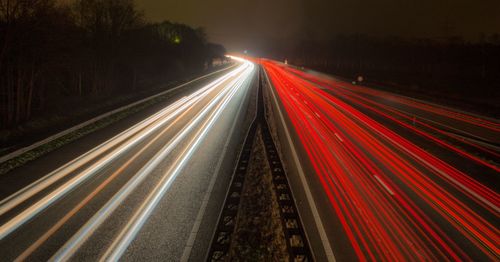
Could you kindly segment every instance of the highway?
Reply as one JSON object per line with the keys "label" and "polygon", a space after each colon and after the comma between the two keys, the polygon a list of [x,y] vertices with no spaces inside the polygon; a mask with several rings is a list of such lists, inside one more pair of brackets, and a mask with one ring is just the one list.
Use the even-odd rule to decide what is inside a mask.
{"label": "highway", "polygon": [[281,144],[281,152],[289,173],[294,195],[317,260],[360,261],[498,261],[500,257],[499,204],[500,124],[497,120],[479,116],[439,105],[357,85],[312,71],[304,70],[270,60],[262,60],[261,63],[266,72],[269,85],[267,89],[268,115],[275,124],[274,131]]}
{"label": "highway", "polygon": [[[111,132],[99,131],[92,135],[97,143],[88,138],[77,141],[16,171],[17,178],[25,176],[37,181],[16,182],[16,176],[12,175],[0,178],[4,188],[3,193],[13,190],[0,201],[0,251],[3,261],[83,260],[88,261],[130,260],[137,261],[153,260],[184,261],[200,261],[205,257],[234,166],[237,154],[254,113],[250,106],[257,73],[254,63],[234,57],[236,65],[207,79],[193,83],[188,92],[181,92],[156,111],[135,116],[136,122],[123,124],[126,128]],[[70,159],[64,152],[70,152],[72,148],[88,148],[87,144],[92,145],[90,149]],[[53,166],[52,162],[60,163],[62,158],[66,162],[53,170],[42,175],[33,173]],[[6,188],[9,182],[16,190]]]}

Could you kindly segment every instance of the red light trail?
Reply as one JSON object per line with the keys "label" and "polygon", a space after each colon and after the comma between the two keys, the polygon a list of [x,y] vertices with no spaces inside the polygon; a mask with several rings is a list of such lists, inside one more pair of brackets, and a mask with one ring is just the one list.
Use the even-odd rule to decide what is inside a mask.
{"label": "red light trail", "polygon": [[[307,73],[272,61],[264,60],[262,64],[284,108],[305,152],[329,200],[335,216],[339,221],[355,255],[361,260],[476,260],[480,258],[498,261],[500,252],[500,234],[497,226],[500,198],[497,192],[440,157],[421,147],[411,139],[399,134],[397,130],[401,129],[479,166],[496,176],[500,170],[498,165],[466,150],[470,148],[498,160],[498,152],[472,140],[465,139],[427,120],[434,119],[437,123],[444,119],[453,123],[463,123],[470,131],[483,130],[490,134],[498,134],[500,127],[498,123],[442,107],[371,89],[365,88]],[[404,104],[404,110],[380,101],[381,96],[395,104]],[[390,126],[381,123],[378,118],[391,122]],[[417,119],[407,111],[418,113]]]}

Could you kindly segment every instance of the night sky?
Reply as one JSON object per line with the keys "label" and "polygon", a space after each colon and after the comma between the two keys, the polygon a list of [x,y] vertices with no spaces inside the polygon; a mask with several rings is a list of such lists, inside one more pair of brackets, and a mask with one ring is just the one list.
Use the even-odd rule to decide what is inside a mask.
{"label": "night sky", "polygon": [[319,41],[339,33],[359,33],[382,36],[391,35],[409,37],[439,37],[458,35],[470,40],[478,40],[482,32],[488,34],[500,32],[500,0],[328,0],[160,0],[136,0],[138,8],[144,11],[147,18],[154,21],[167,20],[184,23],[196,27],[200,26],[205,28],[211,41],[223,44],[231,51],[258,50],[267,45],[278,42],[290,42],[301,37],[309,37]]}

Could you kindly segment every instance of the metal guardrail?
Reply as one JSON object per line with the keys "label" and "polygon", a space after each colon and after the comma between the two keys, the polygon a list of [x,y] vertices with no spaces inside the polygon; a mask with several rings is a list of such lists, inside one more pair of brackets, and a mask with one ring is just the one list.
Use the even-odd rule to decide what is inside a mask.
{"label": "metal guardrail", "polygon": [[1,164],[28,152],[44,145],[62,137],[85,127],[98,121],[131,108],[156,98],[167,94],[177,90],[190,84],[213,75],[229,69],[234,66],[230,66],[210,73],[196,78],[189,81],[156,94],[147,97],[118,108],[102,114],[98,116],[92,118],[74,126],[43,139],[30,145],[17,149],[14,151],[0,156],[0,164]]}

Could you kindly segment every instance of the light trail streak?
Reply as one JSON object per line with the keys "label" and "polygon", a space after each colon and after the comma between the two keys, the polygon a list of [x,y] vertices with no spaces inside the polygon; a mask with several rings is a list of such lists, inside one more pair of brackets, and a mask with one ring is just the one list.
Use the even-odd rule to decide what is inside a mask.
{"label": "light trail streak", "polygon": [[38,180],[10,196],[0,202],[0,215],[3,215],[14,207],[28,199],[34,195],[45,189],[63,177],[99,156],[101,154],[147,127],[156,121],[162,116],[169,113],[173,110],[179,107],[182,103],[186,101],[186,96],[168,107],[164,109],[147,119],[139,123],[135,126],[119,134],[102,144],[81,156],[69,162],[61,167]]}
{"label": "light trail streak", "polygon": [[[381,97],[390,101],[396,100],[401,104],[410,107],[415,107],[423,111],[434,112],[433,107],[415,106],[413,100],[389,94],[388,93],[375,90],[367,90],[354,86],[346,87],[346,85],[339,87],[332,86],[332,82],[327,81],[304,73],[300,71],[291,69],[292,72],[303,78],[327,88],[335,93],[335,95],[375,112],[380,115],[394,121],[419,135],[431,140],[440,146],[444,147],[496,171],[500,173],[500,168],[496,165],[492,164],[453,145],[429,133],[434,132],[446,137],[451,138],[455,141],[481,151],[498,159],[500,155],[497,151],[494,151],[487,148],[480,142],[472,142],[462,139],[446,130],[442,130],[441,126],[445,127],[452,130],[459,130],[455,127],[452,127],[446,124],[428,119],[429,117],[418,115],[418,120],[415,115],[400,108],[392,108],[379,102],[375,99],[363,96],[357,93],[365,94],[369,93],[377,98]],[[452,118],[473,125],[476,123],[467,121],[471,116],[462,119],[454,117]],[[460,129],[459,132],[475,138],[482,139],[477,135],[471,134]],[[499,125],[491,121],[483,120],[488,123],[488,127]],[[407,123],[397,119],[396,117],[403,118]],[[413,122],[413,125],[418,124],[419,128],[413,126],[408,122]],[[472,118],[478,120],[477,116]],[[426,133],[425,129],[431,131]],[[426,122],[419,120],[424,119]],[[417,105],[424,104],[422,102]],[[436,127],[430,124],[436,125]],[[482,127],[482,125],[477,126]]]}
{"label": "light trail streak", "polygon": [[[172,119],[207,95],[221,83],[244,70],[244,66],[239,68],[214,81],[210,84],[194,93],[187,98],[182,98],[180,102],[174,104],[163,111],[165,114],[156,115],[147,122],[153,122],[154,125],[148,126],[139,125],[133,128],[129,131],[124,131],[125,135],[121,136],[108,142],[101,150],[109,148],[128,138],[131,132],[133,136],[127,143],[121,145],[106,156],[101,156],[98,161],[44,197],[4,224],[0,226],[0,240],[12,232],[66,194],[84,182],[139,143],[145,139],[164,124]],[[0,215],[1,215],[38,193],[63,177],[69,174],[67,168],[70,172],[75,170],[88,160],[90,156],[85,156],[82,162],[77,162],[70,166],[67,166],[61,170],[51,174],[46,178],[36,182],[20,193],[9,199],[0,209]],[[154,123],[160,116],[161,118],[158,123]],[[137,129],[142,130],[133,134],[133,133]],[[88,154],[97,156],[100,154]]]}
{"label": "light trail streak", "polygon": [[[87,181],[96,176],[111,171],[106,177],[87,193],[83,193],[82,200],[61,217],[51,223],[47,230],[38,237],[17,257],[16,261],[22,261],[28,258],[71,219],[100,194],[132,164],[136,164],[142,155],[171,133],[172,137],[157,151],[152,152],[154,156],[135,174],[120,187],[91,219],[80,228],[53,257],[54,261],[69,258],[111,214],[158,166],[165,159],[180,145],[188,143],[188,146],[181,150],[181,156],[171,156],[178,159],[157,186],[156,194],[149,195],[138,210],[139,220],[131,219],[128,225],[133,225],[134,231],[123,230],[126,234],[125,242],[121,237],[119,242],[115,241],[119,247],[120,252],[112,249],[114,257],[125,250],[158,202],[181,171],[183,166],[190,160],[199,145],[236,94],[248,84],[254,72],[254,65],[246,60],[233,57],[240,65],[189,95],[184,97],[86,153],[45,176],[0,202],[0,216],[9,216],[0,227],[0,240],[4,239],[26,224],[43,219],[39,214],[55,205],[64,197],[68,196]],[[112,164],[123,159],[124,163],[107,170]],[[173,131],[175,126],[181,131]]]}
{"label": "light trail streak", "polygon": [[[450,151],[475,163],[498,171],[497,166],[488,163],[400,120],[393,116],[403,117],[375,99],[357,94],[369,92],[360,87],[346,88],[332,87],[328,81],[271,61],[263,61],[264,66],[302,145],[331,205],[332,211],[342,227],[356,257],[360,260],[466,260],[479,258],[493,260],[499,259],[499,231],[491,217],[498,218],[500,198],[496,192],[446,162],[424,150],[405,138],[356,109],[353,105],[359,105],[391,120],[397,127],[402,126]],[[496,123],[461,113],[452,113],[449,118],[480,128],[495,131],[498,127]],[[404,103],[433,113],[441,118],[450,110],[413,101],[404,101]],[[460,239],[453,237],[459,235]]]}
{"label": "light trail streak", "polygon": [[114,155],[103,156],[104,160],[100,165],[95,165],[87,170],[94,172],[98,169],[102,168],[113,160],[118,156],[142,141],[149,135],[158,129],[164,124],[197,102],[210,93],[210,91],[220,83],[231,76],[234,72],[224,77],[220,78],[194,93],[188,97],[184,97],[152,116],[129,129],[112,138],[96,148],[68,163],[54,171],[9,197],[0,202],[0,215],[4,214],[13,208],[36,194],[40,192],[67,175],[100,156],[101,154],[127,140],[127,144],[121,146],[121,148],[114,151]]}
{"label": "light trail streak", "polygon": [[[246,62],[244,66],[245,71],[236,79],[231,82],[206,106],[203,109],[196,117],[164,147],[124,186],[56,253],[51,259],[56,261],[69,259],[77,250],[97,229],[106,219],[133,191],[180,142],[204,120],[206,127],[208,121],[210,127],[217,118],[211,117],[206,121],[206,117],[214,107],[223,108],[215,111],[215,115],[218,117],[227,103],[227,97],[231,98],[241,85],[242,80],[246,81],[253,71],[253,64]],[[124,245],[128,245],[144,222],[146,218],[177,175],[182,165],[174,165],[175,169],[173,174],[166,175],[153,191],[157,193],[149,195],[131,221],[139,221],[133,224],[130,221],[126,228],[130,230],[122,231],[131,233],[121,233],[120,236],[124,235],[125,240],[116,243],[122,243],[117,247],[118,253],[114,253],[114,256],[123,252]],[[208,129],[202,129],[204,133],[201,137],[195,136],[196,146],[200,141]],[[190,152],[194,151],[195,146],[191,146],[188,150]],[[182,163],[188,159],[184,157]],[[122,237],[117,238],[122,240]]]}
{"label": "light trail streak", "polygon": [[322,77],[317,75],[309,74],[299,70],[290,67],[285,69],[306,79],[311,80],[317,83],[321,83],[325,87],[331,88],[336,87],[356,92],[356,93],[368,95],[372,97],[378,97],[386,99],[399,104],[403,104],[420,110],[430,112],[442,116],[446,118],[450,118],[476,126],[498,132],[500,132],[500,123],[496,120],[486,118],[473,115],[469,113],[463,112],[420,100],[399,95],[379,90],[359,86],[326,77],[328,76]]}
{"label": "light trail streak", "polygon": [[[439,159],[435,159],[429,160],[429,158],[421,157],[419,155],[425,154],[422,150],[411,145],[414,149],[410,150],[403,146],[399,145],[403,150],[431,168],[442,177],[455,185],[457,189],[474,197],[476,202],[498,214],[500,210],[497,204],[500,200],[496,194],[491,190],[480,185],[475,181],[471,180],[468,176],[451,167],[447,167],[442,164]],[[436,137],[431,134],[395,118],[391,114],[398,115],[410,120],[411,116],[402,115],[396,110],[386,107],[381,104],[358,95],[351,91],[347,91],[349,95],[335,91],[335,95],[355,104],[360,105],[386,118],[387,118],[421,136],[451,151],[487,167],[493,169],[496,173],[500,172],[500,168],[498,166],[471,154],[451,144]],[[487,152],[498,160],[499,152],[493,152],[476,144],[473,144],[466,141],[460,140],[460,142],[470,145],[477,149],[481,149],[483,152]],[[308,80],[311,80],[316,83],[321,82],[320,80],[296,70],[291,70],[296,74]],[[441,134],[450,135],[446,132],[416,120],[417,123]],[[414,154],[413,151],[419,151],[421,154]],[[367,104],[373,104],[378,107],[376,108]],[[328,86],[328,87],[337,91],[334,87]],[[388,110],[389,114],[381,111]],[[381,132],[382,135],[386,132]],[[354,97],[359,99],[352,99]]]}
{"label": "light trail streak", "polygon": [[230,85],[231,89],[224,99],[210,115],[201,128],[197,132],[174,163],[165,174],[162,179],[152,191],[150,195],[146,199],[133,216],[101,258],[100,261],[118,261],[128,246],[136,236],[160,200],[169,188],[172,183],[189,160],[199,145],[208,133],[211,128],[223,112],[227,105],[233,98],[236,93],[249,78],[247,77],[253,73],[253,64],[237,83]]}
{"label": "light trail streak", "polygon": [[12,195],[0,201],[0,215],[4,214],[20,203],[28,199],[51,185],[62,178],[98,157],[105,152],[126,140],[129,140],[128,148],[142,141],[138,139],[130,139],[135,135],[145,131],[140,138],[144,138],[160,127],[168,120],[173,118],[180,111],[179,108],[186,108],[194,104],[210,93],[212,89],[222,82],[239,73],[244,69],[240,67],[213,81],[204,87],[196,91],[190,95],[182,98],[132,127],[110,139],[104,143],[59,168]]}
{"label": "light trail streak", "polygon": [[[311,208],[312,215],[321,240],[322,245],[328,261],[336,261],[336,259],[331,246],[330,241],[326,232],[324,224],[320,217],[318,209],[318,205],[315,203],[308,179],[306,179],[306,176],[302,162],[298,155],[297,151],[292,140],[291,133],[285,121],[285,117],[279,104],[278,99],[276,92],[272,86],[269,89],[272,98],[271,99],[274,103],[277,112],[277,116],[279,124],[283,127],[286,139],[288,143],[290,152],[292,156],[293,162],[292,166],[295,166],[301,182],[304,187],[304,190],[308,204]],[[264,76],[268,83],[272,83],[269,79],[268,75],[264,69]]]}
{"label": "light trail streak", "polygon": [[[117,158],[132,146],[138,143],[144,139],[144,135],[141,135],[139,139],[134,140],[131,144],[121,146],[121,147],[112,153],[112,154],[100,159],[94,164],[83,172],[74,177],[29,207],[9,221],[0,227],[0,240],[12,232],[56,201],[75,188],[80,185],[103,168],[109,163]],[[187,108],[179,108],[172,117],[186,109]],[[168,118],[164,121],[171,120],[171,118]]]}
{"label": "light trail streak", "polygon": [[65,216],[56,223],[37,240],[20,255],[15,261],[23,261],[30,255],[51,236],[71,218],[87,204],[110,183],[128,167],[134,161],[139,157],[153,144],[157,142],[160,137],[169,131],[172,126],[176,124],[179,119],[185,115],[190,111],[192,107],[191,107],[180,115],[161,132],[152,139],[129,159],[119,169],[114,172],[92,192],[88,195],[76,206],[72,210],[65,214]]}

